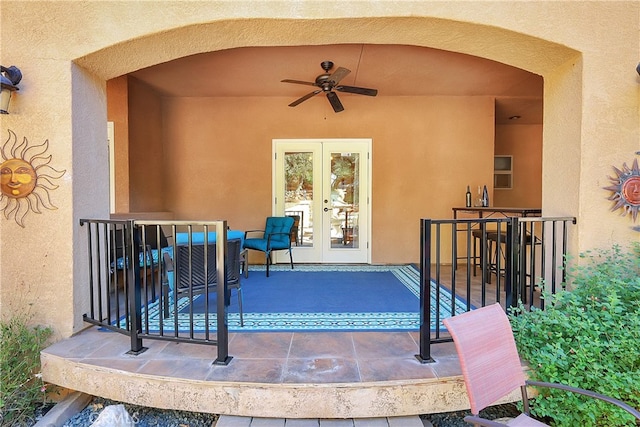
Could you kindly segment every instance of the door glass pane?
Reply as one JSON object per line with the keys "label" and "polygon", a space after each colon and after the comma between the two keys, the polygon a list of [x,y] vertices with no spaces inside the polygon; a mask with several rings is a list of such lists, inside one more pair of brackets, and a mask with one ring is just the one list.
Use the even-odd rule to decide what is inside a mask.
{"label": "door glass pane", "polygon": [[358,230],[359,226],[359,180],[360,158],[359,153],[331,153],[331,202],[332,212],[330,232],[331,248],[359,248]]}
{"label": "door glass pane", "polygon": [[313,206],[314,202],[313,179],[313,152],[285,152],[284,158],[285,180],[284,187],[285,201],[285,215],[294,216],[295,220],[294,226],[291,237],[292,246],[313,246]]}

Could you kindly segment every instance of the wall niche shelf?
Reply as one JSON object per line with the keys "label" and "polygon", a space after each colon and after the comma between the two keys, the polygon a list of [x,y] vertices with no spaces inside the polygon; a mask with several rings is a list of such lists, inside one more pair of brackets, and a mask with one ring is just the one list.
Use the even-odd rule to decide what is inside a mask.
{"label": "wall niche shelf", "polygon": [[513,189],[513,156],[503,155],[496,155],[494,158],[494,189],[503,190]]}

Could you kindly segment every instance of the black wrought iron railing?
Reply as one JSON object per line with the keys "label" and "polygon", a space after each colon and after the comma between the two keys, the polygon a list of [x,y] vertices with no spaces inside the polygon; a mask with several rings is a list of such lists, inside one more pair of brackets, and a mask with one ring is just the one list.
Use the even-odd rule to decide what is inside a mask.
{"label": "black wrought iron railing", "polygon": [[[199,222],[83,219],[79,223],[86,228],[88,271],[86,290],[88,300],[84,321],[130,336],[131,343],[130,353],[138,354],[144,351],[143,340],[150,339],[197,343],[217,346],[218,353],[214,363],[227,364],[231,359],[228,353],[228,310],[230,287],[239,286],[239,270],[236,264],[228,271],[230,261],[226,221]],[[431,343],[452,341],[442,326],[443,317],[498,302],[506,309],[521,303],[528,307],[545,308],[543,295],[561,290],[566,282],[564,262],[569,249],[569,234],[576,218],[511,217],[437,220],[422,219],[420,241],[420,345],[418,359],[424,362],[431,362]],[[190,303],[196,293],[216,296],[214,305],[205,297],[204,310],[197,313],[190,306],[185,308],[178,303],[178,294],[187,296]],[[178,278],[175,272],[178,254],[184,256],[180,264],[189,270]],[[208,278],[203,283],[196,283],[196,277]]]}
{"label": "black wrought iron railing", "polygon": [[[420,254],[420,279],[421,283],[420,306],[420,352],[416,357],[424,363],[432,362],[431,344],[452,341],[442,324],[442,318],[497,302],[507,309],[522,303],[528,308],[536,307],[544,310],[545,296],[564,288],[566,281],[565,261],[568,250],[570,226],[577,222],[574,217],[510,217],[502,218],[433,220],[421,219]],[[443,297],[445,293],[449,296],[444,303]]]}
{"label": "black wrought iron railing", "polygon": [[[81,219],[80,224],[86,228],[88,264],[87,292],[89,305],[83,317],[84,321],[129,336],[131,341],[130,354],[139,354],[145,351],[142,340],[149,339],[197,343],[217,346],[217,356],[214,363],[227,365],[231,359],[228,353],[229,336],[228,330],[228,276],[227,225],[226,221],[197,222]],[[207,297],[205,303],[205,312],[196,314],[191,309],[179,314],[177,279],[169,268],[179,249],[188,257],[184,264],[189,267],[188,280],[182,282],[181,292],[193,297],[195,286],[204,287],[206,295],[209,291],[217,293],[215,307],[209,307]],[[194,283],[192,269],[197,267],[208,279],[204,284]],[[191,258],[194,254],[203,252],[205,256],[197,261]],[[193,320],[202,313],[203,320]],[[211,256],[206,251],[215,251],[215,256]],[[202,252],[193,249],[202,246]]]}

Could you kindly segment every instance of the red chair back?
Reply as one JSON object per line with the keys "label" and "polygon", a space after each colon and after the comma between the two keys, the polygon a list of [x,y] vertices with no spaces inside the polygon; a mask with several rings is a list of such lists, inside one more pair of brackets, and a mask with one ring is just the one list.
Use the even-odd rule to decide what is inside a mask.
{"label": "red chair back", "polygon": [[502,307],[498,303],[443,320],[454,341],[459,358],[470,402],[472,414],[478,415],[479,411],[490,405],[525,384],[525,377],[517,350],[510,323],[508,318]]}

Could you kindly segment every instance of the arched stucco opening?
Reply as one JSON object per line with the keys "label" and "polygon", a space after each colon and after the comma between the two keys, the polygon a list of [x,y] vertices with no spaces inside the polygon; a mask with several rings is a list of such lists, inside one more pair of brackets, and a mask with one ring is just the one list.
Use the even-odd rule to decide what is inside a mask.
{"label": "arched stucco opening", "polygon": [[[410,18],[374,18],[299,20],[266,19],[221,21],[175,28],[118,43],[78,59],[76,63],[99,78],[107,80],[146,67],[193,54],[249,46],[290,46],[353,43],[402,44],[436,48],[486,58],[542,75],[545,80],[545,115],[544,119],[545,173],[562,169],[577,169],[579,164],[556,167],[553,163],[561,153],[572,153],[566,158],[577,158],[576,153],[579,149],[579,129],[572,130],[567,125],[579,126],[579,117],[572,117],[566,113],[580,113],[573,106],[580,104],[581,94],[571,90],[579,87],[581,69],[579,52],[551,42],[500,28],[443,19],[414,17]],[[553,186],[544,185],[543,207],[546,212],[557,214],[575,214],[576,200],[567,206],[566,190],[560,197],[553,197]],[[576,188],[567,193],[578,194],[577,179],[564,182],[576,182]],[[564,114],[554,114],[556,110]]]}
{"label": "arched stucco opening", "polygon": [[[580,180],[567,177],[566,173],[579,174],[580,126],[579,111],[571,106],[580,104],[580,59],[577,52],[553,43],[498,28],[433,18],[375,18],[371,19],[295,20],[234,20],[184,26],[118,43],[76,60],[77,67],[74,73],[74,98],[81,97],[83,108],[74,108],[74,150],[82,150],[80,140],[96,140],[95,134],[106,134],[106,124],[103,120],[106,103],[103,87],[106,80],[138,69],[196,53],[248,46],[273,46],[354,43],[405,44],[443,49],[488,58],[543,75],[545,79],[545,110],[543,208],[547,214],[576,214]],[[94,204],[96,196],[100,199],[94,210],[97,217],[108,217],[108,181],[98,179],[105,174],[95,175],[95,169],[103,170],[94,157],[87,163],[78,162],[76,176],[80,178],[85,171],[91,178],[84,184],[74,185],[74,204],[90,198]],[[84,277],[82,258],[83,243],[77,240],[75,247],[79,248],[74,276],[75,290],[79,290],[80,277]],[[573,197],[566,197],[566,185],[560,195],[550,184],[560,179],[575,186],[568,191]],[[77,307],[86,300],[81,292],[73,292]],[[564,111],[564,116],[552,112]],[[89,159],[85,154],[79,159]]]}

